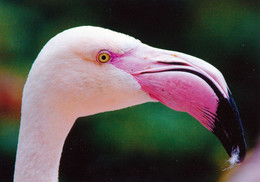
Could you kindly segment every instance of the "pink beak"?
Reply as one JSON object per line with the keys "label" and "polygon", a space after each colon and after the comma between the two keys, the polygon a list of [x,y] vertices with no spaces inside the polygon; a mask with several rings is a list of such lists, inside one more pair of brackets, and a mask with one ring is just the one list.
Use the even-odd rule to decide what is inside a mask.
{"label": "pink beak", "polygon": [[208,63],[202,60],[182,53],[158,49],[142,44],[138,47],[121,55],[112,53],[112,59],[109,63],[130,74],[137,80],[143,90],[149,94],[153,98],[161,102],[174,110],[187,112],[199,121],[204,126],[216,135],[222,143],[228,154],[232,157],[236,154],[237,158],[236,163],[240,163],[244,159],[246,152],[246,146],[243,129],[239,113],[233,98],[221,73],[214,67]]}

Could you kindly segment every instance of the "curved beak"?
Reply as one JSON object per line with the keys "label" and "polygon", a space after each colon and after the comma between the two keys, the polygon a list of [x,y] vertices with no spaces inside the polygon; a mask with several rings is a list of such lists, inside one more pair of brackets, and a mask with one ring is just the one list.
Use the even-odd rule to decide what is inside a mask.
{"label": "curved beak", "polygon": [[195,118],[204,126],[218,137],[227,152],[232,159],[232,163],[239,163],[244,160],[246,153],[246,145],[244,137],[244,133],[239,113],[234,100],[222,74],[214,67],[208,63],[198,58],[181,53],[172,51],[163,50],[151,47],[144,44],[141,44],[140,46],[124,54],[114,56],[110,63],[120,69],[121,69],[130,74],[138,81],[142,89],[146,92],[153,98],[161,102],[174,110],[187,112]]}

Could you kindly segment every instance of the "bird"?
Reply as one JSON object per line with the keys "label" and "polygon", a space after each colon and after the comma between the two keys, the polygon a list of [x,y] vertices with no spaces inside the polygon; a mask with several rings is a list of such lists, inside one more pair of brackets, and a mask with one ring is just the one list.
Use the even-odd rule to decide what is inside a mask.
{"label": "bird", "polygon": [[131,36],[104,28],[92,26],[80,26],[65,30],[48,41],[42,49],[35,60],[28,75],[23,91],[21,111],[21,118],[14,175],[14,182],[40,182],[44,181],[53,182],[58,182],[58,174],[59,164],[64,143],[67,136],[75,121],[79,117],[93,115],[99,113],[116,110],[148,102],[160,102],[174,110],[186,112],[195,118],[207,129],[217,136],[230,157],[230,164],[239,164],[244,160],[246,153],[246,145],[243,128],[237,107],[225,80],[220,71],[210,64],[198,58],[180,52],[161,49],[150,46]]}

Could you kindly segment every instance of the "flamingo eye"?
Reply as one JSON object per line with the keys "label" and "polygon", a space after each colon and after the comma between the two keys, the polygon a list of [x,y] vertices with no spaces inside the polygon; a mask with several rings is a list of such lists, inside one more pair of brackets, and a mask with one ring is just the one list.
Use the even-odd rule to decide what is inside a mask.
{"label": "flamingo eye", "polygon": [[99,53],[97,57],[98,61],[102,63],[106,63],[106,62],[110,61],[111,57],[110,53],[105,51],[103,51]]}

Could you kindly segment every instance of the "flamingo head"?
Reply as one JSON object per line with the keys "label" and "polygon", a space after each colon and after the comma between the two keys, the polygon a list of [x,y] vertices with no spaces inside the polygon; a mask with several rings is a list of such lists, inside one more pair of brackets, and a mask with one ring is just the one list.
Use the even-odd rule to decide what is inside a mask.
{"label": "flamingo head", "polygon": [[[144,44],[132,37],[109,30],[96,27],[87,26],[67,30],[59,34],[49,41],[43,49],[36,60],[30,73],[35,78],[42,84],[34,88],[48,87],[49,95],[52,95],[52,103],[55,108],[60,107],[66,113],[73,111],[77,116],[118,109],[133,105],[151,101],[158,101],[175,110],[187,112],[195,118],[205,127],[216,135],[223,145],[230,157],[234,159],[232,163],[240,163],[244,159],[246,152],[246,147],[243,129],[240,118],[239,113],[234,100],[222,75],[217,69],[208,63],[200,59],[182,53],[154,48]],[[28,76],[27,85],[32,84]],[[63,103],[58,106],[54,103]]]}

